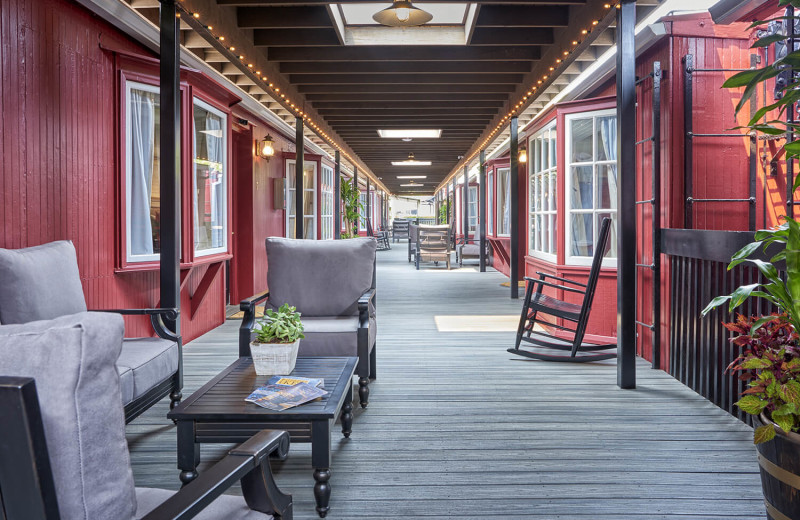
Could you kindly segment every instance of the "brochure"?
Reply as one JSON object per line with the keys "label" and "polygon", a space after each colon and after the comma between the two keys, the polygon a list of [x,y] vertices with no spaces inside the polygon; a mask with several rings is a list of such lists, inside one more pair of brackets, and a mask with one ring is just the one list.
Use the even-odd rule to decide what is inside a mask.
{"label": "brochure", "polygon": [[292,386],[276,385],[270,385],[258,388],[244,400],[268,409],[279,411],[285,410],[327,395],[326,391],[306,383],[300,383]]}
{"label": "brochure", "polygon": [[302,383],[317,387],[324,387],[324,380],[322,379],[300,377],[298,376],[273,376],[267,381],[267,385],[286,386],[293,386]]}

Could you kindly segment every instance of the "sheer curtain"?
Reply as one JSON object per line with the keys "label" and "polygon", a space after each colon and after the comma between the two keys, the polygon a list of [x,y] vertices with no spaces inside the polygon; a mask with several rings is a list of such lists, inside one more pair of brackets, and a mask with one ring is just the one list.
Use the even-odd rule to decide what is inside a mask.
{"label": "sheer curtain", "polygon": [[[603,149],[607,160],[617,161],[617,122],[615,117],[598,118],[598,124],[600,128]],[[607,176],[606,178],[610,204],[610,209],[616,210],[617,205],[617,181],[618,173],[616,164],[607,165]],[[617,246],[616,223],[616,211],[611,214],[612,220],[612,224],[609,235],[609,242],[610,256],[616,256]],[[598,231],[600,221],[598,221]]]}
{"label": "sheer curtain", "polygon": [[210,237],[211,241],[210,248],[223,247],[224,226],[225,218],[223,214],[225,205],[224,198],[223,145],[222,119],[206,111],[205,124],[208,159],[211,164],[209,171],[211,222]]}
{"label": "sheer curtain", "polygon": [[131,246],[130,255],[148,255],[153,254],[153,238],[151,220],[151,201],[154,155],[155,113],[155,102],[153,93],[139,90],[131,89],[129,113],[131,127],[131,135],[130,152],[131,156],[130,209],[130,236]]}
{"label": "sheer curtain", "polygon": [[505,172],[504,172],[503,176],[505,180],[505,197],[503,211],[503,230],[504,234],[510,234],[510,224],[509,220],[510,210],[511,188],[510,181],[510,170]]}

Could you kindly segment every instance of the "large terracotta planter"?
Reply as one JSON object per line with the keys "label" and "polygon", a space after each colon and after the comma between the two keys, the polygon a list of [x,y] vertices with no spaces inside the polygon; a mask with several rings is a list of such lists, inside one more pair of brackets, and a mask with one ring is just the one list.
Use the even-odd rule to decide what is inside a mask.
{"label": "large terracotta planter", "polygon": [[298,353],[300,340],[299,339],[293,343],[250,343],[251,355],[256,374],[261,375],[289,375],[294,369]]}
{"label": "large terracotta planter", "polygon": [[[787,434],[778,428],[778,433],[774,439],[765,443],[757,444],[758,458],[767,515],[770,520],[800,520],[800,435],[791,432]],[[759,417],[762,424],[772,424],[762,413]]]}

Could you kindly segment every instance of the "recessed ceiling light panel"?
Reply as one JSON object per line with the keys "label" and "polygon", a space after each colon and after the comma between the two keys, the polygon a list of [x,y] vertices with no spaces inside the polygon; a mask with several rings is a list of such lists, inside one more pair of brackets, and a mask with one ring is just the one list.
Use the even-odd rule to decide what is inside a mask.
{"label": "recessed ceiling light panel", "polygon": [[400,175],[395,178],[399,179],[424,179],[428,176],[424,175]]}
{"label": "recessed ceiling light panel", "polygon": [[379,129],[377,131],[381,138],[398,138],[402,139],[425,138],[441,138],[442,129]]}

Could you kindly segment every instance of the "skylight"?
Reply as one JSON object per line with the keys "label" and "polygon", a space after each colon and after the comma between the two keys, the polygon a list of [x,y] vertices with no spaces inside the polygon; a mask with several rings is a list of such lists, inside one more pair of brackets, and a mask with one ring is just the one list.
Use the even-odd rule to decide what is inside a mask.
{"label": "skylight", "polygon": [[388,129],[384,130],[380,129],[377,131],[381,138],[399,138],[403,139],[408,138],[408,139],[415,138],[441,138],[442,129]]}
{"label": "skylight", "polygon": [[[372,16],[377,12],[390,6],[392,2],[388,1],[386,2],[337,4],[343,16],[344,25],[351,26],[367,25],[370,26],[379,26],[379,24],[373,20]],[[434,16],[429,25],[462,25],[465,21],[467,9],[467,3],[424,3],[419,6]]]}

